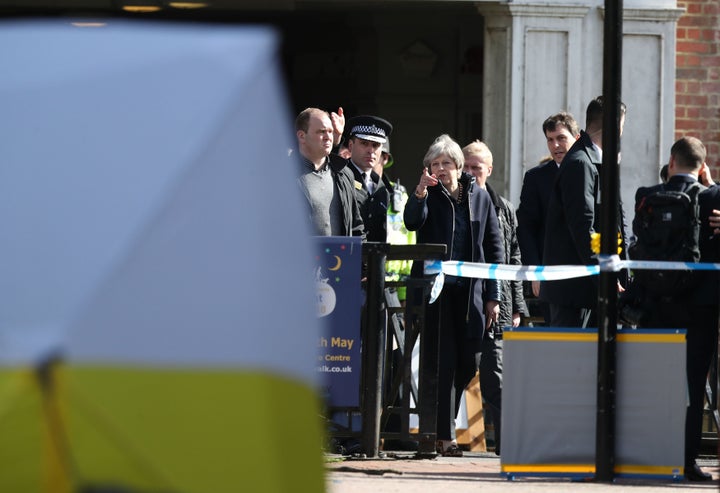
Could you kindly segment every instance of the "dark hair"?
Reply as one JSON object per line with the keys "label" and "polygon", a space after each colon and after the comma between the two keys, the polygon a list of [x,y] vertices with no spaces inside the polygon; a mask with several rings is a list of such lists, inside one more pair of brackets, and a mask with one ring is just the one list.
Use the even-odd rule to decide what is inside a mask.
{"label": "dark hair", "polygon": [[550,116],[542,124],[543,132],[546,136],[548,132],[556,131],[558,126],[564,126],[575,138],[579,133],[579,128],[577,123],[573,116],[567,112],[563,111]]}
{"label": "dark hair", "polygon": [[[598,128],[602,126],[603,112],[603,108],[604,104],[602,95],[592,100],[588,105],[586,111],[586,130],[590,128]],[[621,100],[620,105],[620,117],[624,116],[626,113],[626,105]]]}
{"label": "dark hair", "polygon": [[327,112],[318,108],[309,107],[300,112],[295,121],[295,130],[298,131],[303,130],[301,131],[307,132],[309,128],[309,121],[311,117],[315,114],[320,114],[328,116],[330,115]]}
{"label": "dark hair", "polygon": [[664,164],[661,168],[660,172],[660,176],[662,183],[667,183],[668,180],[669,166],[668,164]]}
{"label": "dark hair", "polygon": [[682,137],[674,143],[671,149],[671,155],[674,159],[677,166],[684,170],[695,170],[700,168],[705,161],[706,157],[706,149],[701,140],[694,137]]}

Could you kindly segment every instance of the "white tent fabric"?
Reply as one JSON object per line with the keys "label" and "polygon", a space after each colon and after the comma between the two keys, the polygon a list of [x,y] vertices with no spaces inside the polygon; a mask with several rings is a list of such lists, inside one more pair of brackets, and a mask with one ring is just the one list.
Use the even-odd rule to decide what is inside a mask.
{"label": "white tent fabric", "polygon": [[64,492],[107,489],[126,491],[296,491],[299,483],[308,491],[323,491],[316,350],[321,327],[315,313],[313,258],[309,226],[296,176],[298,163],[287,156],[295,138],[279,68],[277,34],[265,27],[141,23],[110,19],[98,27],[76,27],[70,20],[0,21],[0,102],[0,400],[4,409],[0,416],[0,491]]}
{"label": "white tent fabric", "polygon": [[113,21],[100,28],[78,28],[66,23],[0,23],[1,64],[0,94],[4,106],[0,114],[0,223],[2,227],[0,266],[0,364],[33,363],[53,352],[74,360],[132,362],[157,365],[248,366],[280,371],[312,381],[316,378],[312,364],[317,339],[309,272],[310,246],[293,240],[308,235],[299,210],[299,196],[286,150],[291,146],[291,121],[277,71],[275,34],[268,29],[219,27],[200,29],[168,25],[139,25]]}

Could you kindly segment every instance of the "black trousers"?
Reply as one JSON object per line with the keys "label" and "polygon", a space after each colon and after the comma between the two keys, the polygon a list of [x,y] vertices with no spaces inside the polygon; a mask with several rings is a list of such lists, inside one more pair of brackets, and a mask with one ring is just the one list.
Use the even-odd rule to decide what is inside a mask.
{"label": "black trousers", "polygon": [[498,454],[500,450],[501,432],[502,386],[502,376],[503,366],[502,361],[503,345],[502,332],[496,334],[486,331],[480,348],[480,352],[473,355],[475,363],[473,367],[464,368],[456,376],[455,392],[456,412],[458,411],[463,391],[472,380],[477,369],[479,374],[481,394],[484,401],[488,406],[491,419],[494,425],[495,443],[495,449]]}
{"label": "black trousers", "polygon": [[717,347],[718,335],[718,306],[694,306],[685,304],[667,303],[659,303],[655,304],[645,328],[687,328],[686,343],[686,374],[688,389],[689,404],[686,412],[685,429],[685,459],[686,465],[691,464],[697,457],[701,442],[706,380]]}
{"label": "black trousers", "polygon": [[472,371],[473,376],[476,369],[476,358],[480,355],[481,338],[469,338],[467,319],[469,292],[469,286],[464,285],[446,284],[443,289],[439,298],[436,302],[427,306],[426,316],[429,323],[437,327],[439,332],[439,361],[438,382],[437,437],[440,441],[455,439],[455,419],[457,412],[455,381],[460,376]]}

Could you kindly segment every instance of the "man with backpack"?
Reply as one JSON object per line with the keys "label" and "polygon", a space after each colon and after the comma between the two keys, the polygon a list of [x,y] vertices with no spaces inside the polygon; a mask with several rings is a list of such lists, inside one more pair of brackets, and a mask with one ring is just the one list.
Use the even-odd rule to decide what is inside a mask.
{"label": "man with backpack", "polygon": [[[703,163],[695,161],[700,158],[702,143],[697,139],[689,137],[680,139],[672,146],[667,183],[651,187],[642,187],[636,193],[635,217],[633,221],[633,231],[637,239],[629,249],[630,258],[637,260],[650,260],[680,262],[700,262],[700,223],[698,195],[707,188],[698,181],[698,174]],[[671,302],[673,298],[686,292],[696,284],[697,278],[692,271],[662,270],[639,270],[634,273],[634,287],[642,297],[647,297],[660,302]],[[670,175],[670,166],[674,168]]]}
{"label": "man with backpack", "polygon": [[[662,271],[636,270],[631,290],[634,306],[639,307],[638,326],[646,328],[686,328],[686,372],[688,384],[689,405],[686,412],[685,435],[685,476],[692,481],[710,481],[712,476],[702,471],[696,462],[701,440],[706,379],[717,344],[718,318],[718,283],[714,273],[703,271]],[[658,260],[691,262],[716,261],[717,247],[710,238],[709,227],[701,227],[701,222],[708,225],[708,201],[711,195],[706,192],[707,188],[698,182],[698,176],[705,164],[706,152],[703,142],[693,137],[682,137],[671,148],[667,183],[638,189],[635,198],[635,218],[632,225],[637,241],[628,249],[632,260]]]}

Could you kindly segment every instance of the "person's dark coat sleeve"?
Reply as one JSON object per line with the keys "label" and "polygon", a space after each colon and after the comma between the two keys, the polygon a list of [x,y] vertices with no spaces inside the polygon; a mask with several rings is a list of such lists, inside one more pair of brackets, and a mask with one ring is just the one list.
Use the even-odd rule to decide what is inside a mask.
{"label": "person's dark coat sleeve", "polygon": [[364,229],[364,224],[361,215],[359,207],[356,201],[352,200],[352,236],[361,236],[364,242],[366,238],[366,233]]}
{"label": "person's dark coat sleeve", "polygon": [[521,249],[522,261],[528,265],[542,265],[541,251],[544,238],[542,225],[545,217],[541,217],[544,210],[540,197],[537,191],[536,179],[534,179],[532,174],[526,173],[524,177],[520,198],[520,204],[517,211],[517,218],[518,222],[517,231],[517,237]]}
{"label": "person's dark coat sleeve", "polygon": [[[498,219],[493,205],[487,208],[487,214],[485,220],[485,228],[482,245],[483,247],[484,259],[485,263],[501,264],[505,263],[504,254],[503,241]],[[500,284],[498,280],[485,280],[485,301],[501,301],[501,295]]]}
{"label": "person's dark coat sleeve", "polygon": [[[346,226],[349,230],[345,233],[349,236],[361,236],[363,243],[366,239],[366,233],[359,207],[355,199],[354,184],[354,178],[351,171],[346,167],[342,167],[338,172],[338,188],[341,195],[340,199],[344,210]],[[341,158],[337,157],[332,163],[342,163]]]}
{"label": "person's dark coat sleeve", "polygon": [[[512,208],[508,208],[508,217],[510,224],[510,255],[507,260],[510,265],[522,265],[521,252],[516,232],[517,230],[517,218]],[[524,298],[522,281],[517,280],[515,281],[510,281],[512,294],[512,313],[519,313],[524,316],[528,316],[529,314]]]}
{"label": "person's dark coat sleeve", "polygon": [[561,176],[561,189],[567,226],[568,226],[574,247],[583,265],[589,265],[594,264],[590,233],[594,231],[595,211],[595,193],[594,188],[595,180],[593,174],[592,165],[585,163],[568,163],[566,172]]}
{"label": "person's dark coat sleeve", "polygon": [[416,231],[420,229],[426,220],[428,212],[427,203],[427,196],[422,199],[418,199],[414,194],[410,194],[403,213],[403,218],[406,229],[412,231]]}

